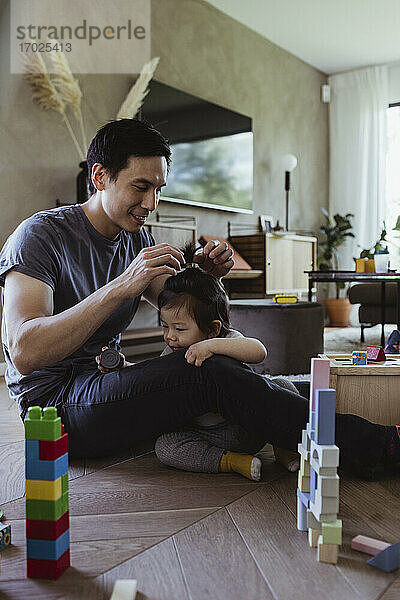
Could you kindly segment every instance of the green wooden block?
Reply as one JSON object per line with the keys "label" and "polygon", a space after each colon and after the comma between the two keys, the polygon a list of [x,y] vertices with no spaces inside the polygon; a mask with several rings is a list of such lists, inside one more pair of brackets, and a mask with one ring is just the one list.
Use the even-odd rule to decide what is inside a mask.
{"label": "green wooden block", "polygon": [[66,492],[58,499],[54,501],[26,499],[26,519],[47,520],[54,521],[60,518],[69,508],[68,492]]}
{"label": "green wooden block", "polygon": [[24,422],[25,428],[25,439],[29,439],[51,441],[55,441],[61,437],[61,419],[57,415],[57,409],[54,407],[47,407],[42,410],[40,406],[36,406],[28,408],[28,414]]}
{"label": "green wooden block", "polygon": [[322,522],[322,532],[323,544],[331,544],[342,545],[342,520],[337,520],[332,522]]}
{"label": "green wooden block", "polygon": [[61,490],[62,496],[64,493],[68,493],[69,487],[68,473],[64,473],[66,474],[62,475],[61,480],[62,492]]}
{"label": "green wooden block", "polygon": [[300,468],[299,471],[300,471],[302,476],[310,477],[310,462],[306,460],[305,460],[303,456],[301,456]]}

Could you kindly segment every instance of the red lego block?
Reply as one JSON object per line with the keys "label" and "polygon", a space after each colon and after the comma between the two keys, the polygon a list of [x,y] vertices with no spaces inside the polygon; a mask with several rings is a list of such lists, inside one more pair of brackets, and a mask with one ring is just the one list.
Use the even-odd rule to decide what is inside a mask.
{"label": "red lego block", "polygon": [[366,350],[367,354],[367,359],[368,361],[377,362],[382,362],[386,360],[386,356],[384,350],[381,346],[367,346]]}
{"label": "red lego block", "polygon": [[55,441],[51,441],[39,440],[39,456],[40,460],[55,460],[68,452],[68,434],[64,433],[60,438]]}
{"label": "red lego block", "polygon": [[27,558],[27,577],[47,579],[57,579],[70,565],[70,550],[68,549],[58,560],[54,561],[54,560],[35,559]]}
{"label": "red lego block", "polygon": [[55,540],[69,528],[69,511],[66,511],[57,521],[51,521],[31,519],[26,519],[26,539],[42,539],[51,541]]}
{"label": "red lego block", "polygon": [[64,427],[64,426],[61,422],[61,436],[64,435],[65,432]]}

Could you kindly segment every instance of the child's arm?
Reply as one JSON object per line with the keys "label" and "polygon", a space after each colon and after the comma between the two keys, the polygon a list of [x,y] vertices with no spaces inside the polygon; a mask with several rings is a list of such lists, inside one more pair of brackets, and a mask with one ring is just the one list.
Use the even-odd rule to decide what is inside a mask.
{"label": "child's arm", "polygon": [[192,345],[188,349],[185,356],[188,362],[197,366],[201,366],[204,361],[215,354],[225,355],[243,362],[254,364],[262,362],[267,357],[267,351],[263,344],[258,340],[253,338],[237,337],[233,338],[214,338],[202,341]]}

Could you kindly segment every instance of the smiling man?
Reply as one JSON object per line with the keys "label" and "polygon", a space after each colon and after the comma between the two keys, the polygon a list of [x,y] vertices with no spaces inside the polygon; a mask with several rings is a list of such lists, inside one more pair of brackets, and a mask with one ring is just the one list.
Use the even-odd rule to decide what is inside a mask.
{"label": "smiling man", "polygon": [[[148,215],[157,207],[161,189],[165,185],[171,153],[167,140],[149,124],[136,120],[125,119],[111,122],[101,128],[91,143],[88,153],[91,197],[86,203],[42,211],[33,215],[20,224],[7,241],[0,254],[0,285],[4,287],[3,304],[2,341],[7,364],[6,379],[11,397],[18,402],[22,419],[31,405],[56,406],[69,437],[71,454],[75,456],[99,456],[117,452],[138,442],[181,427],[200,415],[215,411],[234,424],[279,447],[295,450],[308,417],[308,402],[300,396],[280,387],[238,361],[221,355],[210,357],[197,367],[185,361],[185,349],[108,373],[100,373],[95,359],[104,345],[119,348],[120,335],[133,319],[142,295],[155,306],[166,278],[176,274],[184,262],[181,251],[167,244],[157,244],[143,226]],[[388,465],[400,467],[400,446],[397,428],[373,424],[352,415],[337,415],[336,440],[341,449],[342,465],[355,469]],[[195,259],[204,269],[221,278],[233,266],[232,255],[226,244],[208,243]]]}

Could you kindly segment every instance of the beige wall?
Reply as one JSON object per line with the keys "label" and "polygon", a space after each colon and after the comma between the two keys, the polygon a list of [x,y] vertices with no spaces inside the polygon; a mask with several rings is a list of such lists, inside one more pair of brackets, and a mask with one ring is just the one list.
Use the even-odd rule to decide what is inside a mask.
{"label": "beige wall", "polygon": [[[156,77],[162,82],[247,115],[253,119],[254,141],[254,215],[244,215],[164,203],[160,210],[165,213],[197,215],[199,233],[227,235],[227,220],[255,223],[259,214],[269,214],[284,220],[283,173],[280,166],[280,157],[287,152],[295,154],[299,162],[292,178],[291,224],[292,228],[317,230],[320,220],[320,206],[327,206],[328,174],[328,107],[320,103],[320,85],[327,79],[324,75],[225,15],[201,0],[152,0],[152,55],[161,57]],[[29,88],[19,75],[9,75],[9,6],[0,0],[0,8],[4,6],[0,27],[0,137],[1,141],[0,186],[0,245],[21,220],[39,210],[54,207],[56,198],[68,202],[75,201],[75,180],[79,159],[58,115],[53,112],[45,113],[32,103]],[[133,79],[123,75],[79,76],[84,97],[83,108],[89,138],[106,121],[114,117]]]}

